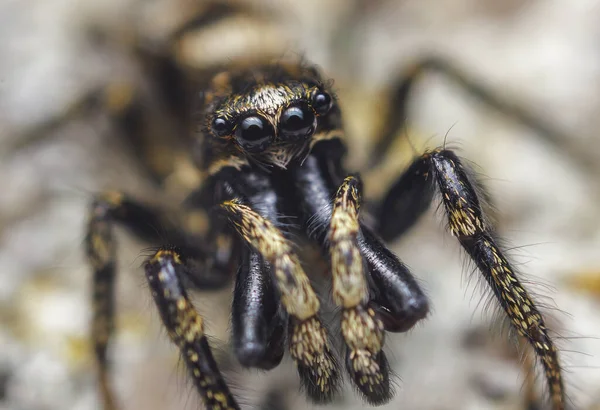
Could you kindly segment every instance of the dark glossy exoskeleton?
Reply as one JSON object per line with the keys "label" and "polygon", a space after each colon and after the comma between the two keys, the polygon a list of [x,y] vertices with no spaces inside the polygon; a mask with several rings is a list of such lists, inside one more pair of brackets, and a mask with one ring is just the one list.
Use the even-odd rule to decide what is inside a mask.
{"label": "dark glossy exoskeleton", "polygon": [[[316,68],[302,63],[279,62],[217,73],[200,94],[192,155],[203,176],[203,183],[184,201],[182,213],[208,221],[200,230],[170,223],[158,209],[142,204],[122,193],[106,193],[96,197],[88,227],[87,251],[94,270],[94,337],[103,395],[107,407],[114,407],[114,399],[109,387],[106,348],[113,329],[114,311],[115,247],[111,224],[122,223],[143,239],[162,245],[144,265],[152,295],[171,340],[177,345],[191,377],[206,406],[211,409],[240,408],[218,369],[204,333],[203,321],[188,298],[188,288],[213,289],[235,281],[232,315],[232,343],[237,360],[245,367],[271,369],[278,365],[287,350],[295,363],[307,395],[316,403],[326,403],[336,397],[344,372],[369,404],[383,404],[391,399],[390,372],[383,349],[386,332],[406,332],[428,314],[428,300],[407,267],[384,244],[404,235],[439,193],[450,229],[482,274],[516,332],[534,349],[543,367],[554,410],[566,408],[559,356],[541,315],[497,243],[494,230],[483,214],[478,186],[471,173],[455,153],[442,147],[418,156],[390,189],[369,220],[361,217],[362,182],[358,174],[344,167],[345,144],[342,114],[330,82],[323,79]],[[340,358],[334,348],[333,336],[322,319],[322,302],[311,282],[316,264],[300,264],[297,242],[318,248],[328,267],[326,280],[331,282],[333,301],[340,310],[341,336],[344,348]],[[390,117],[387,124],[402,122]]]}

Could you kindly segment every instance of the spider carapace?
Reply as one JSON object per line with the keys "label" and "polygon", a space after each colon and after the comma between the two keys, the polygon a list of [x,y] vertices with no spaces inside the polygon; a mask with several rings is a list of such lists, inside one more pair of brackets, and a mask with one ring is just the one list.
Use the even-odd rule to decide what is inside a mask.
{"label": "spider carapace", "polygon": [[[123,224],[141,238],[162,245],[145,263],[145,274],[168,335],[180,351],[191,378],[208,409],[233,409],[240,408],[218,369],[204,332],[203,321],[188,298],[188,288],[207,289],[225,286],[235,280],[232,314],[232,344],[235,356],[244,367],[267,369],[276,368],[287,350],[295,363],[307,397],[322,404],[334,399],[345,373],[367,402],[374,405],[386,403],[392,396],[388,364],[383,349],[386,332],[405,332],[428,314],[428,300],[410,271],[383,243],[401,237],[427,208],[438,192],[450,229],[487,282],[511,324],[536,353],[543,368],[554,410],[563,410],[566,406],[558,353],[539,312],[498,245],[494,230],[483,215],[476,180],[454,152],[443,148],[424,153],[396,180],[368,220],[360,217],[362,186],[359,175],[344,169],[345,147],[341,111],[329,82],[324,81],[316,68],[303,64],[280,62],[237,71],[224,71],[213,77],[201,98],[193,157],[205,179],[183,204],[181,213],[213,215],[205,230],[190,232],[185,224],[169,224],[161,211],[120,193],[105,193],[95,198],[88,227],[87,251],[94,270],[94,305],[93,334],[104,400],[110,408],[115,404],[108,381],[107,344],[113,331],[115,264],[116,249],[111,228],[114,223]],[[338,307],[343,349],[338,354],[327,323],[322,322],[322,303],[309,279],[318,269],[310,261],[300,264],[298,241],[318,247],[327,263],[333,303]],[[389,123],[401,123],[390,116]],[[156,226],[164,231],[158,236]]]}

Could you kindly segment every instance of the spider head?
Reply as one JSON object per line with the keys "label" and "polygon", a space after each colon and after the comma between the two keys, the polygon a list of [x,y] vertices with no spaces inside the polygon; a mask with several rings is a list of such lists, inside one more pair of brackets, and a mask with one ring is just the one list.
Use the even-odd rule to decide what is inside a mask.
{"label": "spider head", "polygon": [[203,134],[204,141],[229,152],[233,150],[245,156],[253,158],[266,165],[273,165],[283,168],[292,160],[307,151],[315,134],[323,129],[336,105],[335,96],[324,86],[315,68],[276,66],[263,67],[260,71],[233,73],[227,72],[221,73],[213,78],[211,91],[205,94],[205,126]]}

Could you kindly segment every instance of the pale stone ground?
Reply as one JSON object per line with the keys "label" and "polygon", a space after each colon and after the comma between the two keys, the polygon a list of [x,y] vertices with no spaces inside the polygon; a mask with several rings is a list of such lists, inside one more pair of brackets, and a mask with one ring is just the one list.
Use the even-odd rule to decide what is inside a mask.
{"label": "pale stone ground", "polygon": [[[80,31],[91,22],[116,24],[138,18],[139,8],[128,9],[132,1],[85,2],[70,0],[1,1],[0,5],[0,193],[0,410],[100,409],[94,388],[91,357],[87,340],[89,274],[81,253],[85,207],[93,192],[106,188],[118,188],[142,195],[148,191],[125,157],[117,153],[118,142],[107,133],[108,125],[99,118],[76,121],[61,128],[47,140],[13,152],[24,130],[58,113],[87,87],[111,75],[109,62],[85,44]],[[472,0],[374,2],[360,27],[333,44],[350,49],[356,57],[345,60],[332,56],[327,24],[348,15],[348,3],[338,0],[316,9],[313,1],[278,5],[284,10],[294,47],[338,79],[337,87],[352,113],[347,113],[356,148],[365,144],[360,124],[371,117],[378,90],[383,89],[393,74],[428,51],[450,57],[497,90],[537,112],[572,136],[572,143],[593,158],[600,158],[596,130],[600,124],[600,2],[589,0],[566,1]],[[580,159],[567,157],[544,144],[534,134],[479,106],[445,80],[436,76],[422,82],[411,110],[412,136],[418,146],[432,135],[428,147],[439,145],[450,128],[448,139],[480,167],[496,201],[498,222],[510,245],[521,247],[513,252],[537,292],[551,297],[560,310],[552,312],[561,325],[570,391],[578,409],[600,402],[600,325],[598,303],[589,296],[565,289],[562,281],[569,273],[600,269],[600,222],[597,207],[599,171],[585,174],[576,166]],[[388,336],[387,344],[395,370],[401,376],[396,399],[385,408],[422,409],[516,409],[521,380],[516,366],[491,355],[466,350],[460,346],[466,331],[489,320],[480,307],[480,291],[467,286],[458,247],[449,235],[443,233],[439,216],[431,212],[414,232],[392,246],[421,279],[432,300],[433,315],[409,334]],[[121,234],[121,270],[128,271],[119,282],[120,333],[113,350],[119,395],[127,409],[197,409],[195,395],[184,380],[176,356],[159,327],[140,269],[140,249],[146,247]],[[265,383],[280,382],[288,400],[303,408],[290,361],[268,376],[237,371],[230,376],[245,403],[254,403]],[[199,310],[209,316],[210,332],[225,340],[229,301],[226,293],[197,297]],[[492,403],[481,391],[480,384],[499,392],[504,398]],[[339,407],[361,408],[349,390]],[[360,148],[351,157],[356,162],[365,158]],[[365,92],[362,106],[356,99]]]}

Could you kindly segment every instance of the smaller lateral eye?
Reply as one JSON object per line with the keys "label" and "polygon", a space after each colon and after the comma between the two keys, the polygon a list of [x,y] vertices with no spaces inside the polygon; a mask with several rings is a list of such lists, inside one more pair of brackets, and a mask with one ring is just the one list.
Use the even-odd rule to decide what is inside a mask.
{"label": "smaller lateral eye", "polygon": [[215,134],[220,137],[227,135],[231,131],[230,128],[230,124],[225,119],[220,117],[216,117],[212,122],[212,129]]}
{"label": "smaller lateral eye", "polygon": [[319,90],[313,96],[313,100],[312,105],[315,110],[319,115],[323,115],[327,113],[331,109],[332,105],[332,99],[329,94]]}

